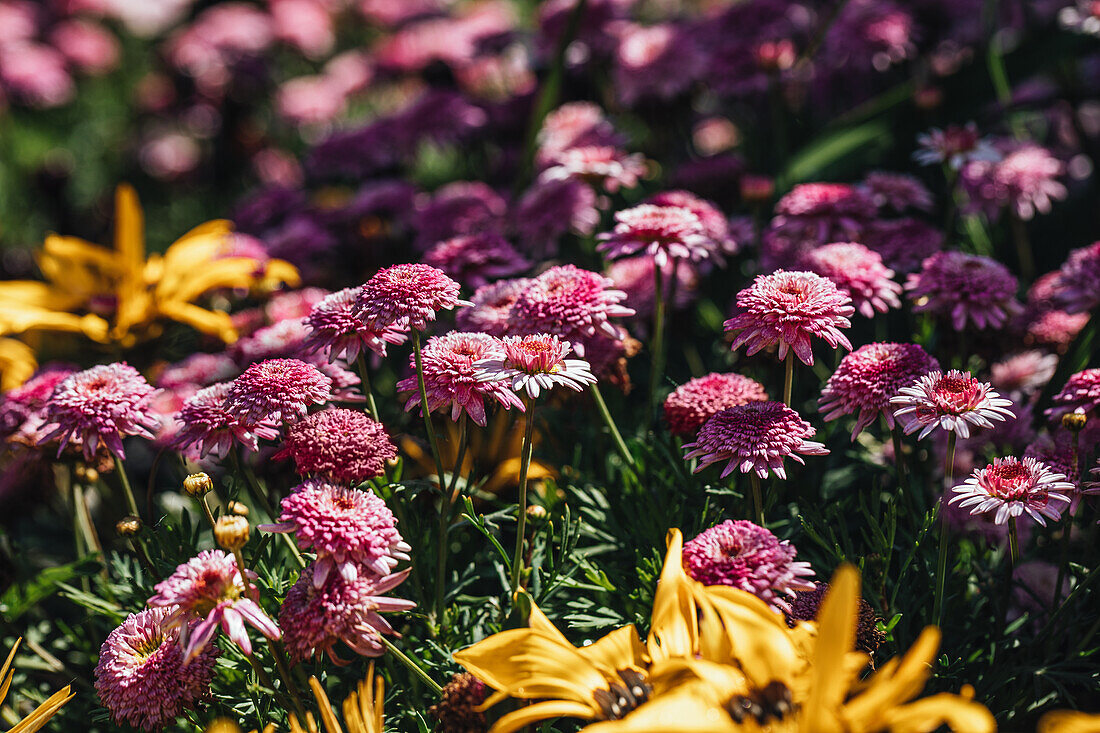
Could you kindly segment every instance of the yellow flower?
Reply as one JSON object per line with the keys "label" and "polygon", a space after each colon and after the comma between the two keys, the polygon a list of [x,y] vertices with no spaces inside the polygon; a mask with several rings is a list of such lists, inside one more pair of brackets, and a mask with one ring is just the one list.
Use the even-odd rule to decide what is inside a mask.
{"label": "yellow flower", "polygon": [[37,366],[33,349],[17,339],[5,338],[0,338],[0,392],[5,392],[22,384],[33,374]]}
{"label": "yellow flower", "polygon": [[1037,729],[1037,733],[1100,733],[1100,715],[1066,710],[1058,710],[1046,714],[1040,719]]}
{"label": "yellow flower", "polygon": [[[70,686],[65,686],[50,697],[11,729],[8,733],[32,733],[39,730],[74,696],[70,690]],[[14,672],[11,666],[20,642],[21,638],[16,641],[0,670],[0,703],[3,703],[11,684]]]}

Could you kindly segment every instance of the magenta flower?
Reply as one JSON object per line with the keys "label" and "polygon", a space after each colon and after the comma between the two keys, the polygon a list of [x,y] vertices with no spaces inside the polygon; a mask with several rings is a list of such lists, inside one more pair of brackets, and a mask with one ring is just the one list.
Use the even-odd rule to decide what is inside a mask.
{"label": "magenta flower", "polygon": [[439,311],[471,304],[459,298],[459,285],[439,269],[422,264],[401,264],[380,270],[361,287],[355,305],[355,315],[370,327],[379,328],[394,326],[422,331],[430,321],[434,321]]}
{"label": "magenta flower", "polygon": [[306,320],[310,333],[303,346],[306,350],[323,352],[331,363],[341,358],[354,362],[364,347],[381,357],[385,357],[388,345],[403,344],[407,338],[406,330],[391,324],[368,325],[355,316],[355,306],[359,288],[346,288],[329,295],[313,306]]}
{"label": "magenta flower", "polygon": [[582,181],[570,179],[557,180],[537,180],[521,197],[512,211],[512,225],[524,252],[533,257],[545,259],[558,253],[558,239],[569,231],[581,237],[592,234],[600,222],[600,212],[598,206],[602,197],[593,189]]}
{"label": "magenta flower", "polygon": [[[247,591],[234,557],[219,549],[202,551],[195,557],[178,566],[171,576],[155,586],[156,594],[147,601],[150,607],[171,609],[163,621],[166,629],[180,629],[180,642],[184,647],[184,664],[188,664],[202,653],[220,626],[234,643],[248,656],[253,652],[245,627],[246,622],[269,639],[280,639],[280,629],[266,614],[255,599],[255,588]],[[248,570],[249,578],[256,576]]]}
{"label": "magenta flower", "polygon": [[1003,146],[1008,149],[1004,157],[997,161],[975,160],[967,163],[961,170],[960,182],[968,197],[970,210],[983,212],[992,219],[997,218],[1003,209],[1009,207],[1020,220],[1030,220],[1038,213],[1049,213],[1054,200],[1064,199],[1068,193],[1066,187],[1056,179],[1065,173],[1065,165],[1055,158],[1043,147],[1033,144],[1009,143]]}
{"label": "magenta flower", "polygon": [[233,381],[224,403],[225,410],[243,424],[252,427],[264,422],[277,424],[296,421],[305,417],[311,404],[322,404],[330,399],[333,381],[314,366],[298,359],[271,359],[252,365]]}
{"label": "magenta flower", "polygon": [[836,241],[842,234],[854,239],[867,220],[873,219],[877,213],[877,208],[870,195],[859,188],[846,184],[818,182],[799,184],[780,199],[775,208],[775,216],[772,223],[773,228],[794,229],[801,233],[801,238],[808,238],[817,242]]}
{"label": "magenta flower", "polygon": [[475,365],[479,380],[487,382],[506,381],[514,392],[525,391],[531,399],[537,398],[542,390],[549,390],[558,384],[580,392],[586,384],[595,384],[597,380],[591,371],[589,363],[581,359],[566,359],[571,350],[569,342],[560,340],[557,336],[546,334],[535,335],[507,337],[503,338],[503,353],[477,361]]}
{"label": "magenta flower", "polygon": [[789,599],[795,599],[797,591],[813,590],[815,584],[803,578],[815,575],[809,563],[794,560],[797,550],[786,541],[780,541],[768,530],[751,522],[728,520],[703,532],[683,545],[683,566],[688,575],[707,586],[722,585],[737,588],[757,596],[777,610],[791,612]]}
{"label": "magenta flower", "polygon": [[808,270],[827,278],[851,298],[853,305],[864,317],[871,318],[877,312],[885,313],[891,308],[901,308],[900,297],[902,286],[893,280],[895,273],[884,265],[880,255],[857,243],[834,243],[811,249],[802,259],[800,264]]}
{"label": "magenta flower", "polygon": [[261,327],[249,335],[239,339],[231,348],[232,353],[238,364],[249,365],[255,362],[278,358],[295,357],[302,353],[310,332],[305,318],[297,317],[283,320],[268,326]]}
{"label": "magenta flower", "polygon": [[42,428],[46,425],[47,405],[57,385],[73,374],[74,370],[66,366],[54,364],[41,368],[29,379],[21,385],[4,393],[0,398],[0,437],[31,447],[37,446],[43,434]]}
{"label": "magenta flower", "polygon": [[157,392],[136,369],[125,363],[113,363],[94,367],[68,376],[57,384],[45,407],[46,417],[45,429],[53,428],[42,435],[39,442],[44,443],[54,439],[59,439],[58,457],[70,441],[80,445],[86,460],[93,461],[98,447],[102,446],[121,459],[125,457],[122,438],[131,435],[138,435],[152,439],[160,424],[150,405]]}
{"label": "magenta flower", "polygon": [[1063,414],[1077,411],[1088,413],[1094,419],[1100,406],[1100,368],[1093,368],[1084,370],[1070,375],[1062,389],[1051,399],[1054,406],[1048,409],[1045,414],[1052,419],[1060,419]]}
{"label": "magenta flower", "polygon": [[529,269],[533,264],[522,256],[510,243],[497,233],[487,232],[478,234],[461,235],[439,242],[423,256],[423,262],[440,270],[464,285],[475,288],[483,286],[494,280],[515,276]]}
{"label": "magenta flower", "polygon": [[615,193],[622,188],[633,189],[648,172],[645,158],[640,153],[630,154],[614,146],[601,145],[571,148],[556,155],[550,164],[539,177],[539,182],[567,180],[580,180],[594,187],[601,187],[609,193]]}
{"label": "magenta flower", "polygon": [[546,114],[537,138],[538,148],[538,161],[541,167],[547,165],[558,155],[570,149],[584,146],[619,145],[622,141],[600,107],[592,102],[569,102]]}
{"label": "magenta flower", "polygon": [[383,500],[372,492],[335,485],[321,480],[309,479],[298,486],[281,502],[280,523],[260,526],[265,531],[294,533],[299,545],[317,553],[318,559],[311,569],[311,583],[319,589],[333,570],[352,581],[365,569],[368,575],[384,576],[392,572],[399,560],[408,560],[411,547],[404,542],[396,527],[396,519]]}
{"label": "magenta flower", "polygon": [[176,389],[190,385],[207,386],[220,382],[229,380],[236,376],[240,371],[232,358],[224,353],[196,353],[164,368],[159,374],[155,382],[157,387],[165,389]]}
{"label": "magenta flower", "polygon": [[672,260],[702,261],[709,258],[716,252],[716,244],[707,237],[700,219],[688,209],[676,206],[643,205],[615,213],[616,224],[612,232],[601,234],[598,249],[612,259],[623,257],[641,252],[652,256],[658,266],[663,267]]}
{"label": "magenta flower", "polygon": [[521,293],[528,288],[533,281],[527,277],[500,281],[477,288],[471,299],[472,307],[460,310],[456,315],[456,325],[465,332],[482,332],[499,338],[507,334],[510,315],[512,306]]}
{"label": "magenta flower", "polygon": [[924,260],[942,249],[944,238],[943,233],[934,227],[920,220],[912,218],[902,218],[894,220],[875,220],[868,223],[861,233],[860,242],[881,256],[885,265],[898,272],[909,273],[919,270]]}
{"label": "magenta flower", "polygon": [[188,663],[184,658],[178,627],[170,627],[165,623],[176,609],[168,607],[147,609],[130,615],[107,636],[100,649],[98,662],[94,672],[96,693],[116,724],[126,724],[148,731],[164,729],[186,709],[195,707],[200,700],[208,695],[219,650],[210,644]]}
{"label": "magenta flower", "polygon": [[987,138],[982,138],[975,123],[971,122],[964,126],[951,125],[945,129],[933,128],[927,133],[918,135],[917,141],[919,146],[918,151],[914,153],[913,158],[923,165],[947,164],[951,169],[958,170],[971,161],[995,161],[1000,159],[1001,155]]}
{"label": "magenta flower", "polygon": [[666,422],[674,435],[685,436],[694,436],[700,427],[713,415],[721,410],[755,401],[768,401],[768,395],[761,384],[750,378],[737,374],[724,374],[713,373],[690,380],[677,388],[665,399],[663,407]]}
{"label": "magenta flower", "polygon": [[890,208],[900,213],[911,208],[927,211],[933,209],[934,201],[930,192],[917,178],[909,175],[884,172],[872,172],[867,175],[862,184],[878,208]]}
{"label": "magenta flower", "polygon": [[1010,396],[1024,396],[1029,395],[1043,388],[1053,378],[1058,362],[1058,356],[1037,350],[1031,350],[1019,353],[991,365],[990,370],[990,383],[999,391]]}
{"label": "magenta flower", "polygon": [[773,471],[781,479],[787,479],[783,462],[787,456],[804,465],[801,455],[825,455],[829,453],[822,443],[806,440],[814,436],[815,430],[792,409],[780,402],[754,401],[719,411],[709,418],[700,428],[695,441],[684,445],[685,459],[700,458],[696,473],[714,463],[729,461],[721,474],[722,479],[739,468],[742,473],[754,472],[764,479]]}
{"label": "magenta flower", "polygon": [[819,410],[827,423],[842,416],[856,414],[857,418],[852,433],[852,440],[882,414],[888,427],[892,429],[896,423],[889,402],[898,392],[929,372],[940,368],[938,362],[919,345],[896,343],[873,343],[858,348],[845,356],[827,382],[818,401]]}
{"label": "magenta flower", "polygon": [[978,329],[1003,327],[1009,317],[1023,310],[1015,298],[1018,282],[1006,266],[988,257],[953,251],[942,251],[924,260],[920,273],[910,275],[905,287],[914,303],[913,312],[929,312],[949,317],[955,330],[962,331],[969,319]]}
{"label": "magenta flower", "polygon": [[342,483],[355,484],[383,475],[387,461],[397,457],[397,449],[390,440],[383,425],[359,411],[340,408],[330,408],[312,414],[288,427],[282,447],[273,459],[292,458],[297,472],[302,475],[310,475]]}
{"label": "magenta flower", "polygon": [[235,444],[239,443],[253,451],[258,451],[258,439],[275,440],[278,436],[278,424],[267,419],[247,426],[225,408],[225,401],[232,388],[231,383],[219,383],[200,390],[184,401],[174,419],[181,426],[173,442],[177,448],[188,449],[197,445],[201,458],[211,454],[221,457],[227,456]]}
{"label": "magenta flower", "polygon": [[1065,477],[1032,458],[995,458],[993,463],[975,471],[965,483],[951,488],[955,495],[949,503],[957,503],[962,508],[970,508],[971,514],[982,514],[995,511],[994,522],[1004,524],[1010,519],[1026,514],[1044,527],[1046,517],[1056,521],[1060,518],[1060,510],[1055,503],[1069,504],[1071,499],[1062,492],[1074,491],[1074,484],[1065,481]]}
{"label": "magenta flower", "polygon": [[738,332],[732,344],[733,351],[746,344],[750,356],[769,346],[778,345],[778,359],[783,360],[790,348],[804,364],[813,365],[814,361],[810,337],[823,338],[834,350],[839,345],[851,350],[851,343],[840,330],[852,326],[848,317],[854,313],[850,298],[828,279],[809,272],[788,272],[779,270],[769,275],[759,275],[751,286],[738,293],[736,303],[739,313],[724,323],[725,330]]}
{"label": "magenta flower", "polygon": [[685,190],[671,190],[656,194],[648,199],[646,203],[662,207],[677,207],[686,209],[697,216],[702,225],[704,234],[715,246],[717,253],[735,253],[740,245],[732,235],[728,219],[716,205]]}
{"label": "magenta flower", "polygon": [[921,430],[918,439],[923,439],[938,427],[948,431],[955,431],[960,438],[969,439],[971,428],[994,428],[991,420],[1004,421],[1006,417],[1013,418],[1014,414],[1007,408],[1012,406],[1012,402],[1001,397],[991,386],[972,377],[970,373],[952,370],[944,374],[936,370],[921,377],[911,385],[900,389],[898,394],[890,399],[890,405],[901,406],[894,411],[894,417],[901,421],[906,435]]}
{"label": "magenta flower", "polygon": [[1100,305],[1100,240],[1088,246],[1072,250],[1057,274],[1058,292],[1053,297],[1069,314],[1084,314]]}

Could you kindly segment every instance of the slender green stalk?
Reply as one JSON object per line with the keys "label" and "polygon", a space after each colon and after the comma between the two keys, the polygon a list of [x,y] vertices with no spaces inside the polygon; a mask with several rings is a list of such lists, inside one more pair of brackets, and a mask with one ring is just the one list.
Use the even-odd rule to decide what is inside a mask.
{"label": "slender green stalk", "polygon": [[442,624],[446,586],[446,569],[449,550],[448,537],[450,522],[455,501],[455,492],[458,487],[458,481],[465,455],[468,438],[468,418],[465,411],[460,418],[457,456],[447,491],[441,492],[440,499],[435,592],[435,619]]}
{"label": "slender green stalk", "polygon": [[599,412],[605,424],[608,428],[615,444],[616,449],[625,462],[633,469],[636,467],[635,459],[629,450],[615,422],[612,417],[599,389],[597,384],[594,383],[590,385],[590,390]]}
{"label": "slender green stalk", "polygon": [[210,494],[204,494],[198,501],[203,511],[204,515],[210,526],[213,533],[216,525],[216,521],[207,502],[207,496]]}
{"label": "slender green stalk", "polygon": [[661,385],[662,375],[664,368],[664,336],[666,316],[666,304],[664,294],[663,267],[654,265],[654,281],[655,285],[654,300],[655,304],[654,317],[654,329],[651,347],[651,374],[648,399],[648,405],[647,422],[653,420],[656,413],[657,397]]}
{"label": "slender green stalk", "polygon": [[443,688],[430,677],[417,662],[405,654],[384,636],[379,635],[379,638],[387,649],[390,652],[420,679],[432,689],[437,694],[442,693]]}
{"label": "slender green stalk", "polygon": [[152,563],[144,543],[139,537],[131,537],[130,542],[139,562],[149,575],[151,580],[157,577],[156,569]]}
{"label": "slender green stalk", "polygon": [[111,451],[111,455],[115,466],[116,472],[120,480],[125,498],[132,515],[140,518],[141,514],[138,509],[135,497],[130,483],[122,462],[117,454]]}
{"label": "slender green stalk", "polygon": [[1015,568],[1019,561],[1019,552],[1017,528],[1016,517],[1009,517],[1009,535],[1010,557],[1010,571]]}
{"label": "slender green stalk", "polygon": [[367,402],[367,407],[372,418],[377,421],[381,420],[374,397],[368,370],[364,353],[361,350],[357,359],[357,365],[359,374],[361,381],[361,388],[365,395]]}
{"label": "slender green stalk", "polygon": [[787,406],[791,406],[791,402],[793,389],[793,378],[794,356],[793,350],[788,350],[785,361],[784,395],[783,400]]}
{"label": "slender green stalk", "polygon": [[442,493],[445,487],[445,476],[437,440],[429,409],[423,372],[423,366],[420,333],[414,328],[411,332],[414,352],[414,356],[418,388],[420,398],[421,412],[423,417],[431,451],[437,472],[439,487]]}
{"label": "slender green stalk", "polygon": [[749,474],[752,488],[754,511],[756,522],[761,527],[765,526],[761,485],[759,476],[753,470]]}
{"label": "slender green stalk", "polygon": [[[946,514],[943,510],[943,491],[936,500],[936,512],[938,516],[939,549],[933,609],[933,622],[939,627],[942,623],[942,614],[946,576],[947,556],[947,533],[945,529],[946,519]],[[953,469],[956,440],[956,435],[955,431],[949,431],[945,470],[946,484],[949,489],[953,481]]]}
{"label": "slender green stalk", "polygon": [[895,423],[891,433],[895,459],[895,463],[898,479],[898,486],[900,491],[908,493],[908,473],[904,458],[902,438],[900,425]]}
{"label": "slender green stalk", "polygon": [[513,592],[519,589],[522,574],[524,541],[525,537],[527,513],[527,477],[532,455],[532,451],[534,420],[534,402],[525,398],[526,410],[519,479],[519,496],[517,532],[510,583]]}

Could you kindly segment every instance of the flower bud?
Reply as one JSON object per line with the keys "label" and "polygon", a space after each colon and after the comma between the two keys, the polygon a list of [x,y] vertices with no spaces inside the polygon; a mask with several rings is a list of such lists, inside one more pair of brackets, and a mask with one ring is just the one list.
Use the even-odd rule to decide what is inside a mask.
{"label": "flower bud", "polygon": [[1075,433],[1077,433],[1084,429],[1087,422],[1087,418],[1086,413],[1079,411],[1064,414],[1061,420],[1063,427]]}
{"label": "flower bud", "polygon": [[227,508],[229,513],[235,515],[246,517],[249,515],[249,508],[244,504],[238,501],[229,501]]}
{"label": "flower bud", "polygon": [[223,515],[215,522],[214,535],[219,546],[232,552],[241,549],[249,540],[250,528],[246,517],[234,515]]}
{"label": "flower bud", "polygon": [[187,476],[183,482],[183,490],[190,496],[197,498],[201,498],[206,494],[213,490],[213,480],[205,473],[200,472]]}
{"label": "flower bud", "polygon": [[122,518],[116,524],[116,532],[121,537],[128,538],[136,536],[142,531],[143,527],[142,521],[139,517],[130,515]]}
{"label": "flower bud", "polygon": [[539,505],[531,505],[526,508],[526,512],[528,519],[534,522],[540,522],[546,519],[548,515],[547,510],[543,507]]}

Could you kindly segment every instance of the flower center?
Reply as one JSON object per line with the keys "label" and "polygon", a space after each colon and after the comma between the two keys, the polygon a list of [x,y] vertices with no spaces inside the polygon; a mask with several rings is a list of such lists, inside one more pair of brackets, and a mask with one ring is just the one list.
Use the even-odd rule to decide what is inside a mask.
{"label": "flower center", "polygon": [[781,720],[795,710],[790,689],[783,682],[773,681],[763,688],[750,691],[748,695],[735,695],[726,703],[726,710],[734,721],[740,725],[747,717],[752,717],[760,726],[764,726],[770,719]]}
{"label": "flower center", "polygon": [[1019,500],[1036,498],[1033,489],[1031,472],[1021,463],[1011,462],[987,467],[986,476],[991,493],[1005,500]]}
{"label": "flower center", "polygon": [[593,696],[602,711],[604,720],[619,720],[647,701],[652,691],[651,686],[647,683],[643,674],[633,669],[624,669],[617,672],[620,681],[612,681],[607,690],[599,689],[594,691]]}
{"label": "flower center", "polygon": [[938,380],[933,387],[933,391],[938,407],[947,412],[958,413],[973,409],[978,393],[979,382],[972,377],[946,376]]}

